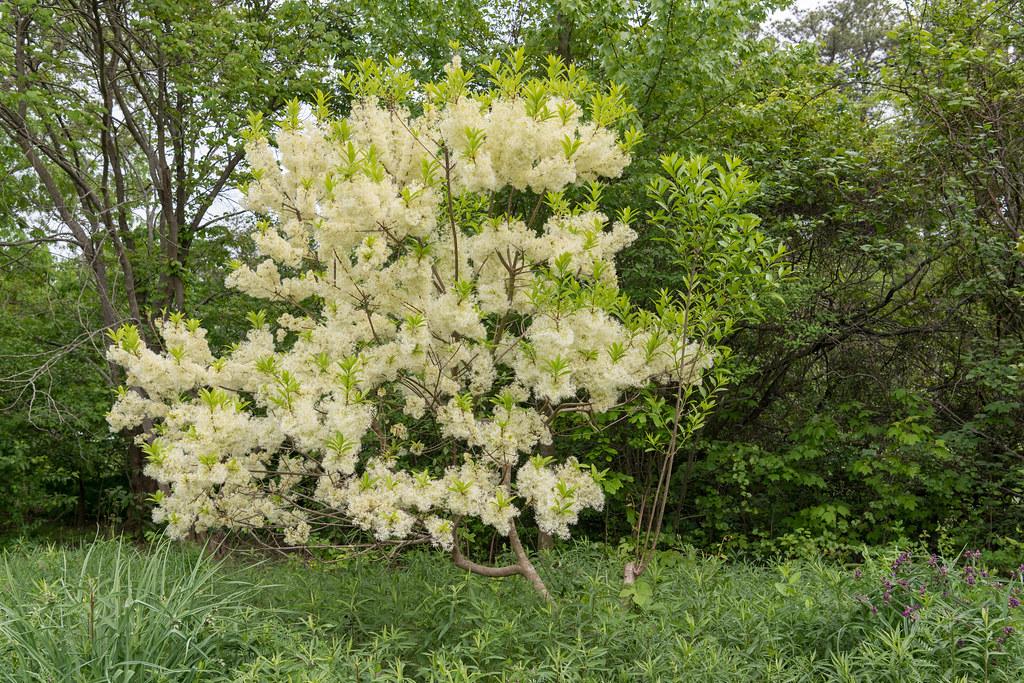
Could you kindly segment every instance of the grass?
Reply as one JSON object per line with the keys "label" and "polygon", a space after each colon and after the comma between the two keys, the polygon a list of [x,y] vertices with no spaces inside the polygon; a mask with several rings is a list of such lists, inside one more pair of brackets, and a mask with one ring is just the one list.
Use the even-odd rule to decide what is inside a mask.
{"label": "grass", "polygon": [[436,554],[412,551],[391,564],[369,557],[316,568],[296,562],[216,563],[188,546],[162,545],[142,551],[120,541],[98,541],[73,549],[28,544],[7,549],[0,560],[0,660],[0,681],[981,681],[1024,681],[1024,649],[1021,642],[1022,608],[1011,607],[1021,580],[991,576],[977,558],[947,563],[879,551],[855,570],[817,561],[789,562],[765,566],[727,562],[692,551],[664,553],[633,591],[621,591],[621,558],[604,546],[581,544],[547,554],[538,563],[557,599],[547,605],[519,578],[496,580],[467,575]]}

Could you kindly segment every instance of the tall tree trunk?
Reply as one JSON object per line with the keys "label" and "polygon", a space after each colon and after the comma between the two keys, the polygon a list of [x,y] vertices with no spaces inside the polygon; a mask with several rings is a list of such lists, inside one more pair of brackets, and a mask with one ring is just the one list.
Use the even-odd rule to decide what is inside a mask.
{"label": "tall tree trunk", "polygon": [[570,18],[564,12],[560,11],[556,15],[556,20],[558,28],[558,43],[556,49],[556,54],[567,64],[572,63],[571,39],[573,30],[573,26]]}

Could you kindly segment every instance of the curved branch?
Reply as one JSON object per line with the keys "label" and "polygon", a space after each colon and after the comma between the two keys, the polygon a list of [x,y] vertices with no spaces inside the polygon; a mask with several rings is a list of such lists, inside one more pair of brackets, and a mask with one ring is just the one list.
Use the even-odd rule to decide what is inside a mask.
{"label": "curved branch", "polygon": [[479,575],[495,578],[496,577],[506,577],[521,574],[522,570],[520,564],[497,567],[493,567],[480,564],[466,558],[460,550],[457,536],[457,532],[453,529],[453,544],[451,553],[454,564],[458,567]]}

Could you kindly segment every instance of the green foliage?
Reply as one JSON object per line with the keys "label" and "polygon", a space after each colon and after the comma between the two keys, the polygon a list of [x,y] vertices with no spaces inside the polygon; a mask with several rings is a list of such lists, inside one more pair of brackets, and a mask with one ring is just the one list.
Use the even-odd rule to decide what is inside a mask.
{"label": "green foliage", "polygon": [[[73,659],[89,644],[89,613],[93,613],[97,643],[115,625],[122,629],[102,660],[69,680],[116,680],[114,664],[130,647],[146,680],[274,681],[649,681],[850,680],[893,681],[967,680],[1016,681],[1024,672],[1024,640],[1019,632],[1024,616],[1008,599],[1021,590],[1019,577],[968,585],[961,563],[944,563],[950,580],[940,586],[925,556],[900,561],[897,551],[874,551],[854,570],[811,559],[761,566],[730,562],[689,549],[659,552],[639,582],[622,591],[619,553],[584,543],[543,557],[541,564],[559,564],[564,571],[552,573],[555,604],[544,603],[519,581],[491,580],[461,572],[431,553],[404,554],[395,568],[377,557],[353,557],[314,569],[298,561],[249,566],[215,565],[178,546],[140,553],[116,542],[99,542],[76,552],[29,546],[11,549],[4,555],[6,577],[0,631],[19,638],[0,641],[0,655],[13,664],[0,672],[0,681],[30,680],[24,665],[67,679]],[[882,597],[886,580],[900,587],[887,604]],[[53,623],[60,614],[66,629],[27,629]],[[903,618],[907,597],[923,604]],[[918,595],[921,579],[929,579],[926,597]],[[186,655],[181,645],[190,634],[195,638]],[[978,559],[965,564],[988,571]]]}
{"label": "green foliage", "polygon": [[[784,549],[816,535],[836,550],[862,540],[878,541],[946,530],[960,542],[1001,547],[1012,534],[1024,502],[1020,494],[1021,321],[1019,223],[1022,73],[1020,60],[1011,58],[1020,33],[1009,4],[924,2],[899,17],[898,30],[880,40],[896,21],[891,7],[851,0],[831,3],[809,21],[828,33],[812,36],[818,44],[783,45],[754,33],[720,34],[742,60],[742,66],[708,75],[693,68],[690,91],[660,98],[661,88],[637,112],[650,141],[669,138],[683,126],[686,148],[728,150],[745,159],[762,188],[748,209],[763,218],[758,230],[785,243],[795,276],[780,288],[781,301],[766,300],[760,321],[738,325],[728,340],[732,350],[730,387],[675,476],[668,529],[700,543],[727,542],[759,550]],[[631,295],[650,298],[673,277],[672,251],[646,234],[627,257],[622,271]],[[696,38],[679,25],[654,51],[661,56]],[[710,48],[666,62],[665,70],[719,54]],[[729,3],[709,3],[698,9],[724,22]],[[659,20],[650,17],[629,30],[654,32]],[[632,448],[633,434],[623,434],[612,441]],[[880,70],[878,50],[891,56]],[[625,71],[642,61],[619,61]]]}
{"label": "green foliage", "polygon": [[221,576],[219,566],[200,555],[179,550],[166,542],[144,553],[118,541],[97,542],[76,553],[42,546],[27,556],[18,551],[4,554],[0,595],[0,654],[7,665],[0,675],[3,681],[71,680],[85,682],[141,680],[169,681],[198,680],[202,671],[216,671],[230,655],[230,644],[244,631],[246,606],[255,587]]}
{"label": "green foliage", "polygon": [[[854,596],[864,606],[851,628],[859,634],[879,629],[881,623],[891,629],[888,639],[911,645],[943,672],[944,677],[963,676],[970,679],[989,680],[1005,676],[1004,658],[1012,657],[1013,643],[1020,636],[1023,569],[1015,568],[1006,576],[999,576],[982,562],[980,551],[966,551],[954,560],[902,551],[893,559],[892,554],[877,554],[855,571],[856,581],[864,591]],[[901,662],[892,673],[905,676],[912,673]]]}
{"label": "green foliage", "polygon": [[719,441],[706,443],[707,458],[698,465],[697,504],[706,517],[705,526],[724,534],[739,531],[769,543],[773,536],[804,532],[850,545],[863,540],[874,543],[892,542],[905,537],[917,538],[931,530],[934,523],[931,501],[943,500],[949,511],[968,512],[968,503],[957,500],[968,485],[953,468],[954,456],[928,423],[934,416],[919,398],[905,394],[894,398],[903,399],[903,416],[884,419],[868,407],[856,402],[838,406],[836,416],[816,416],[799,428],[778,448],[770,451],[754,443]]}
{"label": "green foliage", "polygon": [[[90,311],[77,309],[74,302],[79,293],[78,269],[61,263],[45,250],[36,249],[20,256],[18,277],[0,277],[0,510],[0,534],[16,528],[34,527],[55,520],[84,522],[86,515],[115,520],[123,515],[121,458],[110,454],[124,447],[123,439],[110,435],[104,419],[104,406],[110,399],[102,369],[95,366],[91,344],[103,336],[79,335],[78,322],[90,319]],[[9,234],[16,240],[28,236],[17,229],[5,234],[0,229],[0,239]],[[9,253],[0,248],[0,260]]]}

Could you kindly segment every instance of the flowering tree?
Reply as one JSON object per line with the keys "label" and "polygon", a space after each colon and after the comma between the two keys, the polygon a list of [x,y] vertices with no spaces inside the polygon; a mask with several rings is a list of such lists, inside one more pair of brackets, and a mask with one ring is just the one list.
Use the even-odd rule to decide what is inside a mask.
{"label": "flowering tree", "polygon": [[[380,541],[421,538],[449,551],[458,567],[489,576],[523,575],[545,596],[546,589],[519,540],[517,524],[528,512],[542,531],[566,539],[582,510],[603,508],[601,472],[549,456],[553,422],[560,414],[606,412],[653,382],[687,386],[697,383],[714,356],[708,347],[679,333],[686,321],[635,308],[618,290],[614,256],[634,239],[629,209],[611,217],[601,211],[601,179],[620,176],[640,135],[634,129],[618,132],[631,111],[618,87],[599,89],[573,68],[551,58],[544,78],[527,78],[521,53],[485,66],[490,85],[481,88],[455,59],[440,82],[418,88],[396,64],[362,63],[346,83],[356,97],[348,118],[334,120],[322,95],[308,114],[295,102],[272,130],[254,116],[245,149],[254,179],[245,189],[248,208],[264,217],[253,237],[262,259],[253,267],[236,263],[227,285],[286,310],[273,320],[257,311],[247,336],[219,357],[211,352],[201,323],[175,314],[157,323],[166,350],[150,350],[132,325],[114,332],[108,357],[125,368],[128,379],[108,417],[114,430],[153,425],[145,439],[149,474],[162,484],[153,516],[174,537],[213,528],[262,529],[280,533],[288,545],[300,545],[331,525],[356,525]],[[483,566],[462,555],[457,528],[473,518],[507,537],[517,562],[503,567]]]}

